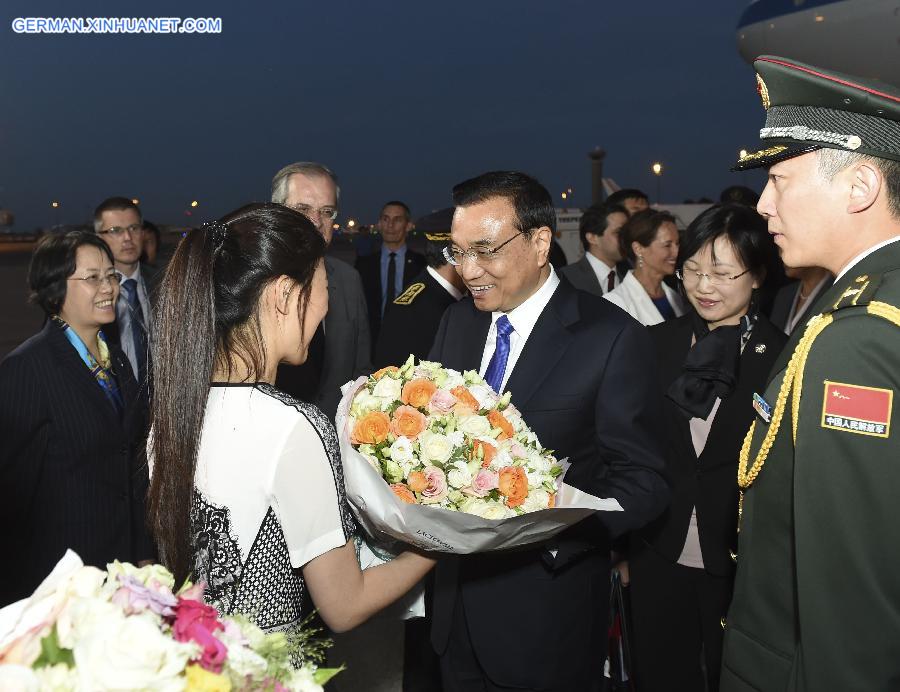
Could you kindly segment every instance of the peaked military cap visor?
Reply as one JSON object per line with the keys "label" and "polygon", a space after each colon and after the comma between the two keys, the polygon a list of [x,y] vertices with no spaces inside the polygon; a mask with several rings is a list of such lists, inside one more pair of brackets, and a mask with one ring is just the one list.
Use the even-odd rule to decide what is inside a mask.
{"label": "peaked military cap visor", "polygon": [[900,88],[876,81],[864,79],[774,56],[762,56],[753,63],[757,73],[757,89],[766,110],[766,123],[759,133],[765,148],[743,155],[731,170],[736,171],[770,166],[780,161],[823,148],[831,148],[900,161]]}

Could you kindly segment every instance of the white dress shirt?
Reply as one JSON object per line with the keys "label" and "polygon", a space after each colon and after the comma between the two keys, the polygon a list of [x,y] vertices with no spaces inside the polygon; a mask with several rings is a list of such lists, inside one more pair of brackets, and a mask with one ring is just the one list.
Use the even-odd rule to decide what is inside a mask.
{"label": "white dress shirt", "polygon": [[537,321],[561,281],[551,265],[549,275],[536,292],[521,304],[508,313],[498,312],[492,312],[492,322],[487,335],[479,372],[483,378],[496,347],[496,338],[497,334],[496,323],[500,316],[506,314],[514,330],[510,336],[510,350],[500,390],[504,390],[511,374]]}
{"label": "white dress shirt", "polygon": [[609,275],[612,274],[613,278],[613,289],[621,283],[614,267],[610,267],[590,252],[585,253],[588,263],[596,275],[600,284],[601,289],[604,294],[608,292],[608,287]]}

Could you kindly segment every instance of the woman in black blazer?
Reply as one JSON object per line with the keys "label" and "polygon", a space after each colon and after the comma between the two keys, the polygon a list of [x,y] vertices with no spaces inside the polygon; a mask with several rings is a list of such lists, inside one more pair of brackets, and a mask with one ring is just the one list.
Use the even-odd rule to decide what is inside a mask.
{"label": "woman in black blazer", "polygon": [[114,559],[135,562],[154,556],[145,526],[144,499],[149,479],[141,450],[146,414],[138,402],[138,388],[127,360],[118,347],[107,345],[100,327],[114,320],[119,281],[108,246],[97,236],[83,231],[48,237],[35,249],[28,276],[33,299],[48,315],[44,328],[17,348],[0,363],[0,527],[0,551],[6,567],[0,573],[0,606],[30,595],[69,547],[78,553],[86,564],[102,567]]}
{"label": "woman in black blazer", "polygon": [[738,494],[736,474],[740,445],[754,417],[753,393],[762,391],[768,373],[786,339],[756,308],[754,299],[773,256],[773,246],[764,221],[752,208],[727,203],[710,208],[690,224],[681,247],[678,276],[691,309],[686,315],[651,328],[665,400],[664,418],[672,495],[671,505],[658,519],[633,534],[629,563],[636,681],[639,691],[676,690],[688,692],[718,689],[724,619],[733,589]]}

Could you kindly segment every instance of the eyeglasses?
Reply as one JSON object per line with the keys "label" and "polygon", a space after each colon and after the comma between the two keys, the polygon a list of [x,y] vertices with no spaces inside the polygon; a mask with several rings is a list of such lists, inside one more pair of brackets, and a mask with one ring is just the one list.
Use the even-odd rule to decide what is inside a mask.
{"label": "eyeglasses", "polygon": [[734,281],[749,272],[749,269],[735,275],[729,275],[718,273],[709,274],[693,270],[686,270],[680,269],[675,272],[677,278],[682,281],[685,286],[693,286],[698,285],[703,277],[707,278],[711,285],[720,287],[730,285]]}
{"label": "eyeglasses", "polygon": [[494,248],[484,247],[477,247],[464,251],[459,248],[451,246],[445,246],[442,251],[443,255],[447,262],[453,266],[460,266],[466,258],[469,258],[477,264],[480,265],[493,261],[503,247],[525,232],[521,231]]}
{"label": "eyeglasses", "polygon": [[105,275],[93,274],[83,277],[68,277],[68,280],[84,281],[89,286],[93,288],[98,288],[103,284],[108,282],[111,288],[119,286],[122,277],[116,272],[112,272]]}
{"label": "eyeglasses", "polygon": [[98,231],[98,234],[103,235],[109,234],[116,238],[121,237],[123,233],[127,232],[133,235],[142,230],[142,226],[139,224],[133,224],[126,227],[115,226],[108,229]]}
{"label": "eyeglasses", "polygon": [[333,221],[335,220],[338,214],[338,209],[333,207],[328,206],[317,208],[304,204],[296,204],[289,207],[311,218],[313,215]]}

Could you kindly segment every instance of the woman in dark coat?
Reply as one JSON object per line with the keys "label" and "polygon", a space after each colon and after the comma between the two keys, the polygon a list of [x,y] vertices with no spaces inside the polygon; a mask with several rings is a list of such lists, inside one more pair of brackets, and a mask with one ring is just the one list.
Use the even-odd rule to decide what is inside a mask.
{"label": "woman in dark coat", "polygon": [[764,387],[767,375],[786,339],[758,310],[754,300],[774,253],[764,220],[753,209],[727,203],[709,208],[690,225],[680,248],[678,276],[691,309],[684,316],[649,328],[656,347],[662,388],[666,395],[664,424],[668,449],[672,502],[662,516],[633,535],[629,563],[637,685],[640,692],[660,690],[709,691],[718,690],[724,619],[733,588],[738,502],[736,478],[739,448],[755,414],[752,397]]}
{"label": "woman in dark coat", "polygon": [[114,559],[137,562],[154,556],[144,518],[144,498],[149,480],[142,450],[145,414],[138,402],[138,388],[124,353],[106,342],[101,327],[115,320],[119,281],[108,246],[97,236],[83,231],[46,237],[35,250],[28,276],[32,299],[44,310],[47,320],[42,330],[19,346],[0,363],[0,527],[0,551],[6,567],[0,574],[0,606],[30,595],[69,547],[87,564],[102,567]]}

